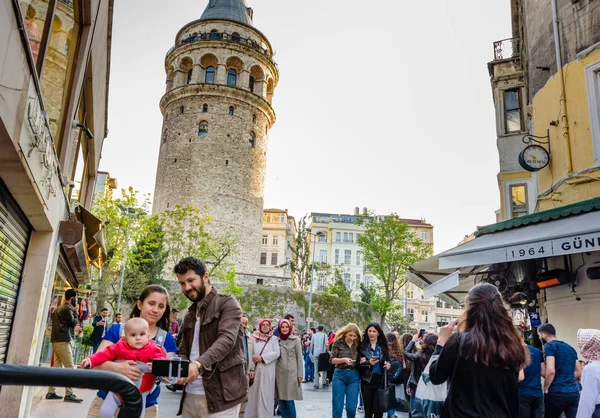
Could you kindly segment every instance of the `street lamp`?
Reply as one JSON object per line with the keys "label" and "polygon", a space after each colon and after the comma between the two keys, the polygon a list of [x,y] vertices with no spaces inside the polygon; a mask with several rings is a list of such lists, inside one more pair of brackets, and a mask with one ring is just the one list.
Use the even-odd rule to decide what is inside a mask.
{"label": "street lamp", "polygon": [[120,290],[118,296],[117,312],[121,312],[122,291],[123,293],[124,278],[127,260],[129,245],[131,219],[138,219],[142,216],[148,215],[143,211],[138,211],[138,208],[126,207],[123,205],[119,204],[118,207],[123,215],[128,218],[126,238],[126,244],[122,266],[121,272],[120,283]]}
{"label": "street lamp", "polygon": [[[312,315],[312,303],[313,287],[314,279],[315,249],[317,240],[315,239],[313,242],[312,260],[311,271],[311,279],[309,295],[309,303],[307,323],[307,328],[310,329],[310,324],[312,321],[311,313]],[[326,234],[320,231],[313,235],[310,228],[305,228],[308,234],[316,237],[320,237]]]}

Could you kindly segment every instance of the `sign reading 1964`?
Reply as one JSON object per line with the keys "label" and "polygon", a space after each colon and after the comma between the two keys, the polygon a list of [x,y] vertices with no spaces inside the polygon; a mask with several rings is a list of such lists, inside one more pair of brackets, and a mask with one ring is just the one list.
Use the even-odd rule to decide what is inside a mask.
{"label": "sign reading 1964", "polygon": [[594,234],[579,235],[532,243],[505,247],[507,261],[523,260],[578,253],[596,251],[600,251],[600,233],[592,233]]}

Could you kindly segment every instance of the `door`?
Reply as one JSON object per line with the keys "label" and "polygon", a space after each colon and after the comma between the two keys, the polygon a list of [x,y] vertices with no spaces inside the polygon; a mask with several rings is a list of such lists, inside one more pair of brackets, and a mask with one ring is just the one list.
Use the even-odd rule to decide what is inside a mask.
{"label": "door", "polygon": [[8,348],[14,315],[16,307],[28,242],[32,229],[27,219],[8,191],[4,183],[0,179],[0,362],[4,363]]}

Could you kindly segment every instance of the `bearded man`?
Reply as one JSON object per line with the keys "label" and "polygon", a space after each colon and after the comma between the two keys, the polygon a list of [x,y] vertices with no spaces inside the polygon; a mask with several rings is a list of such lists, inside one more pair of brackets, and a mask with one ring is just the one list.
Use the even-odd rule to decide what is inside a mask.
{"label": "bearded man", "polygon": [[185,315],[181,330],[182,336],[179,354],[181,358],[190,360],[188,377],[180,379],[177,383],[186,385],[182,397],[179,413],[184,418],[238,418],[241,404],[247,401],[248,379],[245,369],[244,334],[241,324],[242,310],[238,301],[232,296],[220,294],[211,285],[209,276],[204,262],[198,258],[189,257],[182,259],[173,269],[183,293],[193,303]]}

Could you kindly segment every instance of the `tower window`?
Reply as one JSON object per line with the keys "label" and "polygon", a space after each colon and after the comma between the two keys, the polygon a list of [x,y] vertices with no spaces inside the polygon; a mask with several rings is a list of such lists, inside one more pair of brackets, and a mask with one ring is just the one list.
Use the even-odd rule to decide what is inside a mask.
{"label": "tower window", "polygon": [[249,144],[250,148],[255,148],[255,136],[254,132],[251,132],[249,138]]}
{"label": "tower window", "polygon": [[214,66],[210,66],[206,68],[205,81],[205,83],[214,83],[215,81],[215,68]]}
{"label": "tower window", "polygon": [[504,105],[505,127],[505,133],[518,132],[523,129],[521,110],[520,89],[516,89],[504,90]]}
{"label": "tower window", "polygon": [[221,39],[221,34],[217,32],[219,31],[217,29],[213,29],[210,34],[209,37],[210,40],[217,40]]}
{"label": "tower window", "polygon": [[198,136],[207,136],[208,134],[208,123],[205,121],[201,121],[203,122],[200,122],[198,130]]}
{"label": "tower window", "polygon": [[184,106],[180,106],[179,110],[180,114],[184,114]]}
{"label": "tower window", "polygon": [[167,142],[167,131],[166,128],[163,132],[162,138],[162,142],[163,144]]}
{"label": "tower window", "polygon": [[252,121],[254,123],[256,123],[257,118],[256,114],[253,114]]}
{"label": "tower window", "polygon": [[233,32],[232,35],[232,41],[236,42],[240,42],[241,38],[239,33],[235,32]]}
{"label": "tower window", "polygon": [[235,115],[234,114],[234,106],[230,106],[229,109],[228,114],[231,116]]}
{"label": "tower window", "polygon": [[228,77],[227,82],[228,86],[233,86],[234,88],[237,84],[237,71],[234,69],[229,69],[228,72]]}
{"label": "tower window", "polygon": [[255,82],[255,78],[252,76],[250,76],[249,79],[249,90],[252,92],[254,92]]}
{"label": "tower window", "polygon": [[204,113],[208,112],[208,104],[203,104],[202,111]]}
{"label": "tower window", "polygon": [[187,84],[190,84],[192,81],[193,69],[190,69],[187,73]]}

